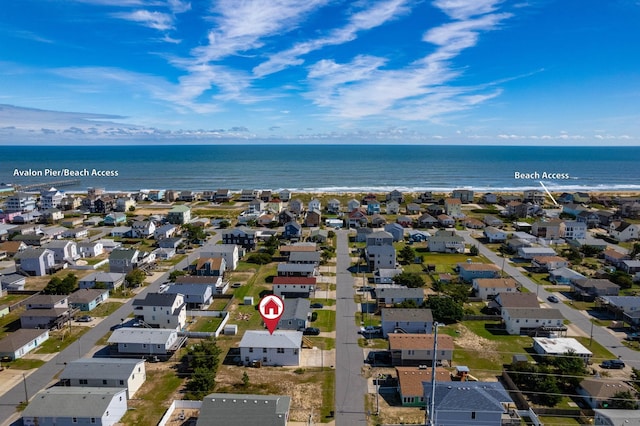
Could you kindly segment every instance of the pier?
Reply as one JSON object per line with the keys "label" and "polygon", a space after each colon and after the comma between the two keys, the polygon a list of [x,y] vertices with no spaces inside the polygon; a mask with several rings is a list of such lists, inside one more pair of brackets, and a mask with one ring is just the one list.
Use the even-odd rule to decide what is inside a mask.
{"label": "pier", "polygon": [[80,185],[81,181],[80,179],[70,179],[66,180],[51,181],[44,183],[40,183],[25,185],[13,185],[16,191],[24,191],[43,190],[47,190],[52,187],[59,188],[59,187],[72,186]]}

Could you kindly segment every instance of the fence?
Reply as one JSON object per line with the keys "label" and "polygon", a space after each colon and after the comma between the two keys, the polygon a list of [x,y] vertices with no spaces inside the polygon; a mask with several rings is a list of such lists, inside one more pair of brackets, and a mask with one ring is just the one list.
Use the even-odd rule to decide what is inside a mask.
{"label": "fence", "polygon": [[186,420],[181,412],[174,416],[174,412],[177,410],[182,410],[189,409],[191,410],[200,409],[203,401],[179,400],[174,400],[168,408],[164,415],[158,424],[158,426],[166,426],[169,422],[177,420],[181,421]]}
{"label": "fence", "polygon": [[[187,311],[187,316],[194,316],[213,317],[218,318],[223,317],[223,319],[218,327],[214,333],[204,333],[207,335],[203,337],[208,337],[212,335],[217,338],[222,332],[230,317],[229,311],[213,311],[195,310]],[[189,334],[189,337],[196,337],[196,336]]]}
{"label": "fence", "polygon": [[10,312],[16,309],[29,303],[32,298],[40,294],[40,291],[20,290],[11,290],[6,293],[11,294],[22,294],[22,295],[26,294],[30,296],[9,306],[9,310]]}

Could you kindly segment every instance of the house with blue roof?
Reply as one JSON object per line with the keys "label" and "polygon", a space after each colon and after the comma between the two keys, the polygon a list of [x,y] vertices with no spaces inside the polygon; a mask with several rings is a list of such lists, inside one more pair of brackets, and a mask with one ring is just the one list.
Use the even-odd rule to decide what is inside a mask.
{"label": "house with blue roof", "polygon": [[520,424],[520,419],[514,402],[502,385],[498,382],[466,382],[436,382],[433,406],[433,413],[431,413],[431,398],[432,387],[430,382],[423,383],[424,397],[426,404],[428,416],[433,416],[434,423],[440,426],[481,425],[501,425]]}

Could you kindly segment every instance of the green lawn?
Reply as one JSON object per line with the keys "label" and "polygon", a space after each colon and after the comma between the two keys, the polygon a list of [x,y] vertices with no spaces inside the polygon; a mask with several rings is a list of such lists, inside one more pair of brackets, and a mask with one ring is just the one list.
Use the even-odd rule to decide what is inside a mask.
{"label": "green lawn", "polygon": [[310,301],[311,304],[316,303],[320,303],[324,305],[325,307],[328,306],[332,306],[336,304],[336,303],[335,299],[312,298],[311,298]]}
{"label": "green lawn", "polygon": [[436,265],[436,273],[455,273],[454,269],[458,263],[463,263],[470,259],[475,263],[491,263],[487,258],[481,255],[477,256],[470,256],[467,254],[450,254],[423,252],[421,249],[417,250],[417,255],[423,255],[423,263],[426,265]]}
{"label": "green lawn", "polygon": [[109,316],[124,304],[121,302],[104,302],[91,311],[91,316],[98,317],[105,317]]}
{"label": "green lawn", "polygon": [[358,339],[358,345],[363,348],[382,349],[389,349],[389,344],[387,340],[382,338],[366,339],[362,337]]}
{"label": "green lawn", "polygon": [[335,411],[334,405],[335,395],[335,370],[330,368],[324,368],[323,375],[324,382],[322,389],[322,398],[321,421],[323,423],[335,420],[331,417],[330,418],[330,413]]}
{"label": "green lawn", "polygon": [[59,352],[63,350],[85,333],[90,330],[90,327],[80,326],[73,326],[71,327],[66,327],[60,330],[51,331],[49,339],[42,343],[35,353],[42,354],[49,354]]}
{"label": "green lawn", "polygon": [[557,417],[543,416],[538,419],[546,426],[566,426],[579,425],[583,424],[576,419],[571,417]]}
{"label": "green lawn", "polygon": [[311,325],[320,329],[321,331],[326,332],[334,331],[336,323],[336,312],[331,310],[314,310],[317,314],[317,319]]}
{"label": "green lawn", "polygon": [[221,317],[203,317],[205,316],[197,318],[196,322],[189,327],[190,331],[203,332],[215,332],[218,328],[222,322],[223,318]]}
{"label": "green lawn", "polygon": [[592,362],[595,364],[599,364],[603,360],[608,359],[612,359],[617,358],[612,353],[594,339],[593,341],[588,337],[579,336],[574,338],[577,340],[589,350],[593,353]]}
{"label": "green lawn", "polygon": [[45,364],[45,362],[41,360],[35,359],[27,359],[21,358],[8,363],[4,363],[3,365],[12,369],[27,370],[38,368]]}

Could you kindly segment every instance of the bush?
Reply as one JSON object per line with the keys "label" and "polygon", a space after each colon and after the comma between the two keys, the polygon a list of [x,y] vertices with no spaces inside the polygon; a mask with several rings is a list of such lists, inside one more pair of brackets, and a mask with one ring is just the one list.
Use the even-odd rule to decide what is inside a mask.
{"label": "bush", "polygon": [[247,261],[247,262],[261,265],[267,264],[272,262],[272,257],[270,254],[266,253],[255,253],[248,256]]}

